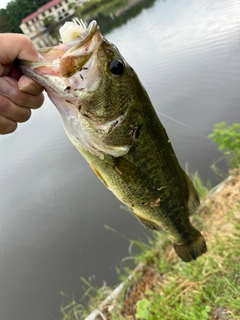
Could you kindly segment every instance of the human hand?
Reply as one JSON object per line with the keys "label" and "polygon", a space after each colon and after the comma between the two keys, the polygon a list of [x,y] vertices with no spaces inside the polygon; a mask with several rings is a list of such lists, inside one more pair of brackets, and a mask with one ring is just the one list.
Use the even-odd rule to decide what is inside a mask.
{"label": "human hand", "polygon": [[17,59],[21,59],[33,61],[38,61],[38,54],[31,41],[29,38],[22,34],[10,34],[4,33],[0,35],[0,42],[1,46],[0,55],[0,134],[5,134],[10,133],[16,130],[18,123],[27,121],[31,115],[31,109],[35,109],[39,107],[43,104],[44,98],[42,93],[43,88],[35,82],[24,75],[22,73],[19,68],[15,67],[12,63]]}

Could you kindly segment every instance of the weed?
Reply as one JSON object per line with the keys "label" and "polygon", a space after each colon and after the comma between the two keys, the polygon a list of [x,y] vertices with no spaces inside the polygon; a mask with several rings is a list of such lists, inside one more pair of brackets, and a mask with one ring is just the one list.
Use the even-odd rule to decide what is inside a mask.
{"label": "weed", "polygon": [[139,300],[137,303],[136,317],[137,319],[148,320],[149,318],[149,310],[150,302],[149,300],[144,298],[144,299]]}
{"label": "weed", "polygon": [[219,150],[224,152],[226,158],[231,168],[238,168],[240,163],[240,123],[233,123],[231,126],[227,126],[225,122],[222,122],[214,125],[213,133],[208,135],[208,138],[212,139],[218,146]]}

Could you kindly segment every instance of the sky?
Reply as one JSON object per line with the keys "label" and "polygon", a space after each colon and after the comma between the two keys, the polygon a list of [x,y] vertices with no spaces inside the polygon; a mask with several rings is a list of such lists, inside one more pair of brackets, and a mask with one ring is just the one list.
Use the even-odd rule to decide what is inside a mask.
{"label": "sky", "polygon": [[5,9],[8,2],[11,2],[8,0],[1,0],[0,7],[0,8],[4,8]]}

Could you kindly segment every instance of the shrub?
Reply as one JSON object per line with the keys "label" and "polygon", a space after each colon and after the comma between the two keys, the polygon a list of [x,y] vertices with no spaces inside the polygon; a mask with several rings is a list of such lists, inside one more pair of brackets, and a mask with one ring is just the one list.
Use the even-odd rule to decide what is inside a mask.
{"label": "shrub", "polygon": [[222,122],[214,125],[213,133],[208,135],[208,138],[212,139],[217,145],[218,143],[218,150],[223,151],[228,161],[231,168],[234,168],[239,167],[240,161],[240,123],[234,123],[230,126],[227,126],[225,122]]}

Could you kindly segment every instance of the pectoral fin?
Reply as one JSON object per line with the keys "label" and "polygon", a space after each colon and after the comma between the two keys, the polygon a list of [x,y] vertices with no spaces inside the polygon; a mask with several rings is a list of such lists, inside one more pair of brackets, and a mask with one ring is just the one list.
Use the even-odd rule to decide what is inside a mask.
{"label": "pectoral fin", "polygon": [[126,159],[122,157],[116,157],[114,160],[114,166],[116,171],[120,176],[122,180],[134,186],[135,185],[140,182],[140,184],[143,180],[143,177],[141,172],[135,165],[135,164]]}
{"label": "pectoral fin", "polygon": [[150,230],[159,230],[157,231],[161,230],[160,226],[159,226],[155,223],[152,221],[146,219],[140,218],[140,217],[136,215],[136,216],[140,222],[140,223],[144,225],[144,227]]}
{"label": "pectoral fin", "polygon": [[108,189],[108,187],[107,183],[101,174],[94,166],[90,164],[91,169],[92,169],[97,176]]}

